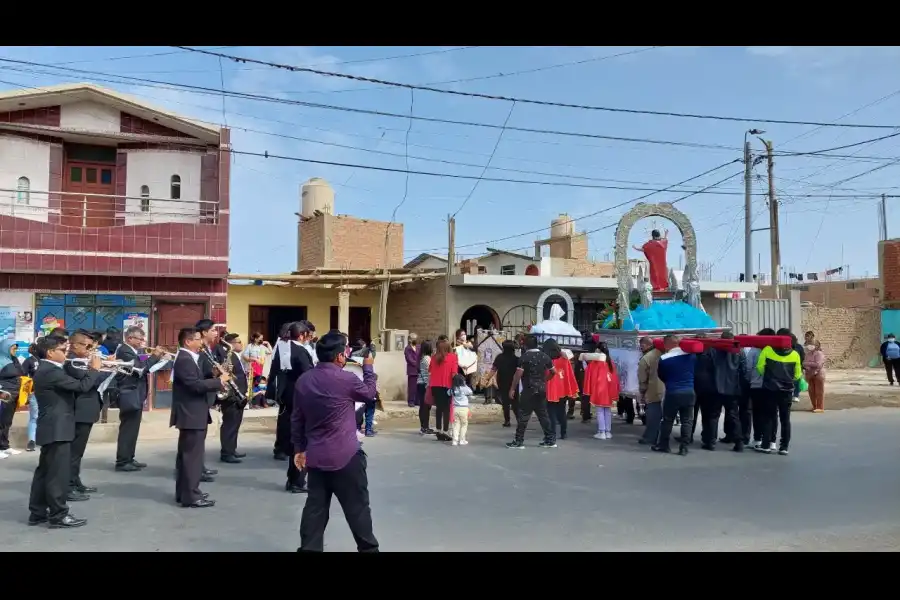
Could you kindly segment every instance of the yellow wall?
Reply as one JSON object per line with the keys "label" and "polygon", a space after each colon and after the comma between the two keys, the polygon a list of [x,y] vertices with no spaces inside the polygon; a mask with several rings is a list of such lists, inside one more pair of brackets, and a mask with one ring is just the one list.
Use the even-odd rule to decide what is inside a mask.
{"label": "yellow wall", "polygon": [[[317,326],[320,335],[328,331],[330,320],[330,307],[338,305],[338,289],[302,289],[265,285],[261,286],[229,284],[227,294],[227,321],[228,331],[249,336],[249,306],[307,306],[307,319]],[[371,290],[350,290],[350,307],[367,307],[371,309],[371,328],[370,337],[377,340],[379,316],[378,312],[379,292]]]}

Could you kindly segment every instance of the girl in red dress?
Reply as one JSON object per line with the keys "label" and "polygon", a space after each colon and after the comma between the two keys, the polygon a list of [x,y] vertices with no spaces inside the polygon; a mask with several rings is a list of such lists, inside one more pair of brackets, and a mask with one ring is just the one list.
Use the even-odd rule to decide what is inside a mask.
{"label": "girl in red dress", "polygon": [[601,440],[611,439],[612,406],[617,401],[619,393],[619,383],[614,364],[604,343],[598,345],[598,352],[581,354],[581,359],[586,362],[587,368],[585,373],[584,394],[589,396],[591,405],[597,407],[597,432],[593,438]]}
{"label": "girl in red dress", "polygon": [[551,426],[555,433],[559,426],[559,439],[567,439],[567,421],[566,412],[568,398],[578,396],[578,387],[570,359],[565,356],[556,341],[552,338],[545,341],[543,345],[543,352],[549,356],[556,371],[556,375],[548,380],[546,386],[546,391],[548,403],[548,410]]}

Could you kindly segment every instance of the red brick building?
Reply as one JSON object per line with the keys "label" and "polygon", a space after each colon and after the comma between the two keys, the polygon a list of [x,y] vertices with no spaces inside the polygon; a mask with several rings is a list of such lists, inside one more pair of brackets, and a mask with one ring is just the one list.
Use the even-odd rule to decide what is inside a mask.
{"label": "red brick building", "polygon": [[[67,328],[103,329],[143,318],[153,344],[174,345],[177,329],[205,316],[224,321],[228,267],[229,208],[229,130],[207,125],[148,105],[113,91],[85,83],[0,93],[0,286],[4,303],[22,313],[30,305],[34,331],[55,318]],[[25,329],[17,324],[15,338],[24,338]]]}

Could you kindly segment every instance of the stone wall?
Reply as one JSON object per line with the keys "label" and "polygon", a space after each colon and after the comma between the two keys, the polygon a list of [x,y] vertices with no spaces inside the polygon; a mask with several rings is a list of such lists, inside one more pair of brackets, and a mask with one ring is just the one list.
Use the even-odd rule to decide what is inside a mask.
{"label": "stone wall", "polygon": [[440,335],[447,333],[445,277],[432,280],[415,282],[391,288],[387,302],[386,325],[387,329],[400,329],[416,333],[420,340],[430,339],[434,340]]}
{"label": "stone wall", "polygon": [[830,368],[845,369],[866,367],[872,359],[878,357],[881,340],[881,311],[877,308],[832,308],[806,306],[802,307],[802,330],[794,333],[802,340],[804,332],[812,330],[821,342],[826,356],[826,366]]}

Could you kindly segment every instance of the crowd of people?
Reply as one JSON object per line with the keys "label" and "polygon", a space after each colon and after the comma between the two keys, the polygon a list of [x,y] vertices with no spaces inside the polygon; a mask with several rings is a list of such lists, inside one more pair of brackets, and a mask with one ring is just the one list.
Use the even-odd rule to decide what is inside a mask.
{"label": "crowd of people", "polygon": [[[728,444],[738,453],[748,446],[761,453],[788,455],[791,441],[791,408],[807,385],[812,413],[824,413],[825,383],[825,355],[813,332],[806,332],[803,345],[788,329],[773,330],[768,328],[759,331],[759,336],[787,336],[793,341],[790,348],[709,349],[685,352],[677,335],[666,336],[660,350],[648,336],[639,341],[642,354],[638,367],[638,404],[644,416],[645,429],[639,441],[657,452],[671,453],[673,438],[679,454],[686,456],[700,424],[700,447],[712,451],[720,444]],[[613,409],[631,424],[637,413],[633,396],[624,394],[615,363],[606,344],[589,340],[578,350],[563,349],[551,338],[540,344],[533,334],[502,342],[501,352],[493,361],[490,384],[503,408],[503,427],[512,427],[512,416],[516,418],[515,435],[506,447],[522,449],[531,415],[535,415],[543,432],[539,447],[553,448],[568,436],[568,421],[576,418],[575,409],[580,400],[582,423],[596,422],[595,440],[611,440]],[[413,333],[406,351],[410,406],[419,405],[420,434],[455,446],[465,444],[473,386],[462,371],[454,349],[465,342],[464,332],[458,332],[455,345],[446,335],[420,343]],[[896,352],[900,366],[900,349],[886,344],[881,353]],[[719,424],[724,414],[724,436],[719,438]],[[680,426],[680,435],[671,436],[676,424]],[[730,331],[721,336],[732,339]]]}

